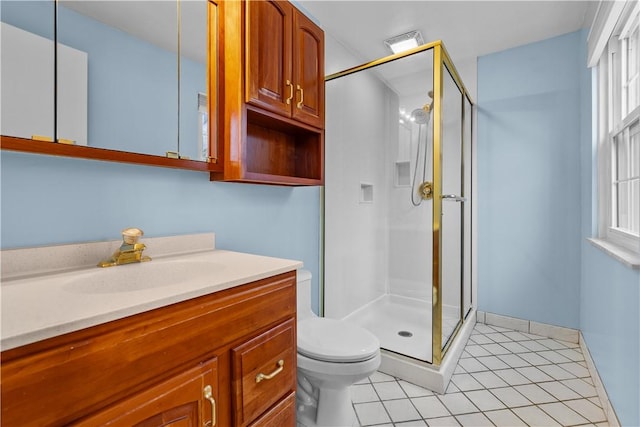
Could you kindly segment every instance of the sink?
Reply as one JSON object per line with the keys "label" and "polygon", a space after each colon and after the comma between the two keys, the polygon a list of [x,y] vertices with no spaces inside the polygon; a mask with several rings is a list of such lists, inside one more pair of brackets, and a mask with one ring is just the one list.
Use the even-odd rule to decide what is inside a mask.
{"label": "sink", "polygon": [[64,289],[71,292],[90,294],[104,294],[130,292],[180,285],[198,279],[203,280],[225,268],[223,265],[205,261],[190,260],[186,259],[158,260],[141,263],[137,263],[106,268],[98,268],[75,275],[73,279],[63,285]]}

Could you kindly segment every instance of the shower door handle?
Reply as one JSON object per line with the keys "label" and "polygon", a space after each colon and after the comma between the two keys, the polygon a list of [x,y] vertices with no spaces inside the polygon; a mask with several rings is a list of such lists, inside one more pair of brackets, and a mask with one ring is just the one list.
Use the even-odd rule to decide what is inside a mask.
{"label": "shower door handle", "polygon": [[462,202],[466,202],[466,198],[464,197],[458,196],[454,194],[446,194],[441,196],[442,200],[445,201]]}

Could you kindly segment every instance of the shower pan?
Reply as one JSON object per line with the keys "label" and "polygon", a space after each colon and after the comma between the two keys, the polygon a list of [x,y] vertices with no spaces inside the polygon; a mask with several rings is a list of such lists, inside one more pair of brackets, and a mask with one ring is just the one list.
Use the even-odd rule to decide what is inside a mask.
{"label": "shower pan", "polygon": [[472,119],[473,103],[442,42],[436,41],[405,52],[380,59],[326,76],[325,187],[323,193],[324,217],[324,264],[322,310],[325,316],[349,320],[367,328],[379,337],[383,353],[382,371],[443,393],[475,321],[475,314],[471,276],[471,165],[473,124]]}

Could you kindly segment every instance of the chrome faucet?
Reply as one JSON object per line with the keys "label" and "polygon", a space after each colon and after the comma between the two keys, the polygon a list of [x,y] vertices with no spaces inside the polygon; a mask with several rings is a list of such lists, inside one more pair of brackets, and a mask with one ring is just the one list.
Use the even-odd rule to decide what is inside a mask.
{"label": "chrome faucet", "polygon": [[137,228],[127,228],[122,231],[123,242],[110,258],[104,260],[98,263],[98,267],[108,267],[132,263],[151,261],[150,256],[143,256],[142,254],[146,246],[142,243],[138,243],[139,238],[144,234],[143,231]]}

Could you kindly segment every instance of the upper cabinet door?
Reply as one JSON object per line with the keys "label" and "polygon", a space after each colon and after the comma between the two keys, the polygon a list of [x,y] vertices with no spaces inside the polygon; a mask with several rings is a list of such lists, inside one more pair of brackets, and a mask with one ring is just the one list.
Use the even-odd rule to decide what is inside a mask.
{"label": "upper cabinet door", "polygon": [[293,79],[296,85],[295,103],[292,109],[292,117],[298,120],[319,128],[324,128],[324,32],[303,14],[296,12],[294,16],[294,26],[293,65],[294,75]]}
{"label": "upper cabinet door", "polygon": [[260,107],[286,116],[290,115],[295,90],[292,75],[292,19],[293,7],[286,1],[263,0],[246,2],[247,7],[246,36],[248,41],[246,45],[248,50],[246,57],[246,101]]}

